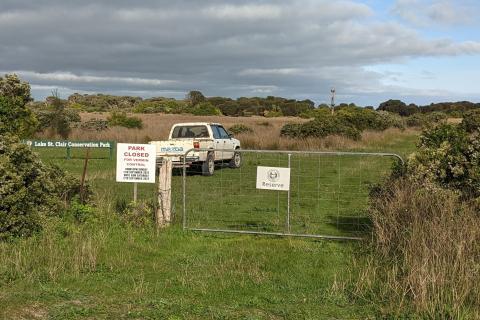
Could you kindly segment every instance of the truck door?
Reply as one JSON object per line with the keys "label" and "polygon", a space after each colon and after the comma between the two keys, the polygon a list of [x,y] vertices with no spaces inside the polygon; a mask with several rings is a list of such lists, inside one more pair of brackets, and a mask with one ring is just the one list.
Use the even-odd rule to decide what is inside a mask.
{"label": "truck door", "polygon": [[224,128],[216,125],[211,126],[215,142],[215,159],[220,160],[231,159],[233,156],[233,152],[217,151],[220,150],[227,149],[229,150],[233,148],[233,144],[230,137]]}

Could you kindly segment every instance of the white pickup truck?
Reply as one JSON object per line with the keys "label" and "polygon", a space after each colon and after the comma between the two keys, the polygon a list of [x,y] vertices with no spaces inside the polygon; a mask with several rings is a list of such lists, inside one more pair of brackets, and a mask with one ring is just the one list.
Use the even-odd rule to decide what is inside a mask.
{"label": "white pickup truck", "polygon": [[223,163],[227,162],[231,168],[239,168],[241,164],[241,153],[235,150],[240,149],[240,141],[232,137],[224,128],[221,124],[215,123],[196,122],[194,123],[179,123],[172,126],[168,140],[164,141],[151,141],[150,144],[156,145],[157,159],[165,157],[171,157],[173,162],[173,167],[183,167],[185,153],[191,149],[198,149],[189,152],[186,156],[185,163],[187,167],[194,167],[201,168],[202,174],[208,176],[213,174],[215,167],[215,163]]}

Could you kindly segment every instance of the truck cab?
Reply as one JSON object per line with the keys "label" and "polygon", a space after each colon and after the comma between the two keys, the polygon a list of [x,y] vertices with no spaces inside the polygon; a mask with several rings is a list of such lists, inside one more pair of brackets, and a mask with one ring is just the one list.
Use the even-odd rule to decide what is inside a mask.
{"label": "truck cab", "polygon": [[183,167],[184,164],[189,167],[200,167],[203,175],[212,175],[215,168],[215,163],[223,163],[228,162],[229,166],[233,168],[238,168],[241,164],[240,141],[236,139],[219,123],[194,122],[190,123],[179,123],[172,126],[169,135],[168,140],[162,141],[152,141],[149,143],[157,145],[157,158],[168,157],[172,158],[174,167]]}

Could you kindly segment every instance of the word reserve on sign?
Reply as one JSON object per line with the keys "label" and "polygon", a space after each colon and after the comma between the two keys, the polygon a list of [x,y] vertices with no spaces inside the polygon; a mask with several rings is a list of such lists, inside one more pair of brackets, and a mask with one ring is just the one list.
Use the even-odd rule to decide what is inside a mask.
{"label": "word reserve on sign", "polygon": [[288,191],[290,187],[290,168],[276,167],[268,167],[258,166],[257,171],[256,188],[259,189],[275,190],[282,191]]}
{"label": "word reserve on sign", "polygon": [[117,143],[117,155],[116,178],[116,182],[127,182],[150,183],[155,183],[156,148],[155,145],[145,144],[133,144]]}

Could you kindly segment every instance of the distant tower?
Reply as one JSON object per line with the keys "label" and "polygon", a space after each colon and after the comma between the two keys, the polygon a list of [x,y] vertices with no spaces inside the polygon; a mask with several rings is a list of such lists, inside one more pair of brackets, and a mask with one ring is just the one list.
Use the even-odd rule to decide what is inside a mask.
{"label": "distant tower", "polygon": [[330,90],[331,94],[331,110],[332,114],[334,114],[335,98],[335,88],[333,88]]}

